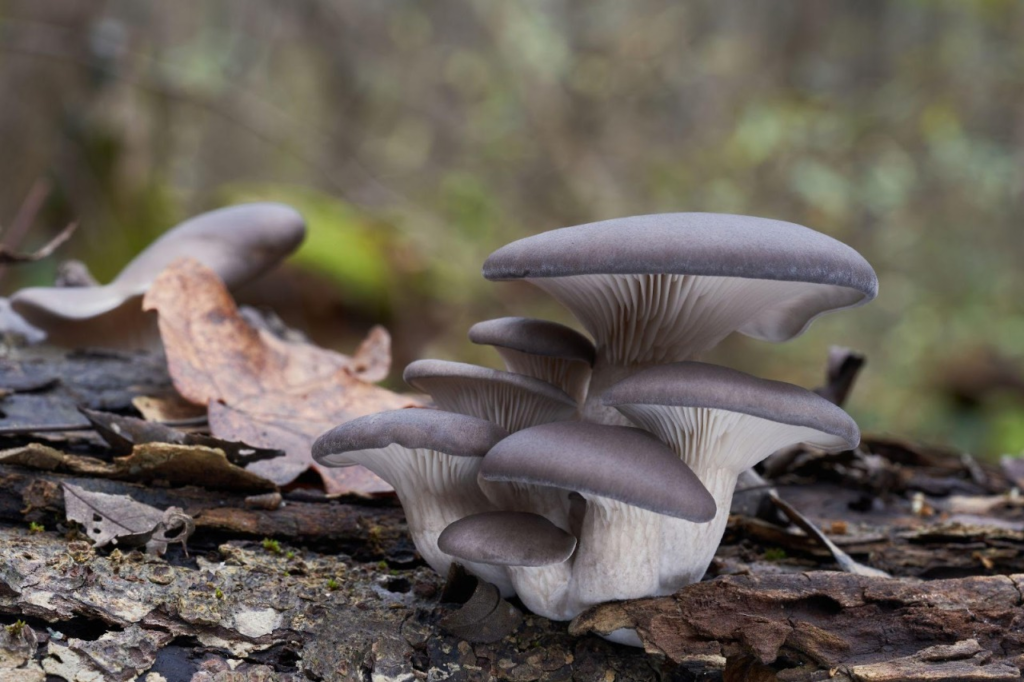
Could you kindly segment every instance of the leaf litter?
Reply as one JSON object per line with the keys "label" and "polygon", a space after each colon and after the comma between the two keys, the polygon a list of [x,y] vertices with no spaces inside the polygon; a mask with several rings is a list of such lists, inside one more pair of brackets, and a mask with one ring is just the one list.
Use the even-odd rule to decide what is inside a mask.
{"label": "leaf litter", "polygon": [[277,339],[267,331],[254,329],[240,316],[236,305],[217,275],[193,259],[182,259],[170,265],[154,282],[143,301],[144,309],[157,311],[171,379],[179,393],[190,402],[207,405],[210,430],[215,437],[285,450],[286,456],[250,464],[247,469],[280,485],[288,485],[309,469],[318,473],[328,494],[352,492],[377,493],[391,490],[387,484],[362,467],[322,468],[311,459],[311,442],[321,433],[342,422],[379,411],[419,406],[415,400],[369,383],[386,375],[390,365],[390,340],[384,328],[375,328],[353,358],[305,343]]}
{"label": "leaf litter", "polygon": [[188,537],[196,530],[193,519],[180,508],[172,506],[163,511],[136,501],[125,495],[115,495],[88,491],[72,484],[64,483],[63,488],[67,520],[81,524],[96,547],[103,547],[109,544],[130,547],[145,546],[148,553],[160,555],[166,552],[168,544],[181,543],[184,549]]}

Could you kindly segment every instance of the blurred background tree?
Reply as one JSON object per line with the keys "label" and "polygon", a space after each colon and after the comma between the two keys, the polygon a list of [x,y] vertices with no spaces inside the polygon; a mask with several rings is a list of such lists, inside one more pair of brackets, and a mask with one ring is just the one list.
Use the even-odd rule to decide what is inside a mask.
{"label": "blurred background tree", "polygon": [[[769,1],[561,0],[548,2],[309,0],[235,0],[159,2],[152,0],[0,0],[0,221],[9,225],[25,197],[45,184],[52,190],[31,232],[0,237],[25,249],[43,242],[74,216],[83,226],[61,256],[82,258],[103,282],[153,237],[186,216],[227,203],[258,198],[290,201],[308,216],[311,238],[288,269],[246,292],[244,299],[273,307],[320,343],[347,351],[372,323],[384,322],[395,334],[396,367],[422,355],[496,364],[489,350],[470,346],[464,334],[473,321],[510,313],[569,320],[563,311],[528,286],[484,283],[478,271],[486,255],[509,240],[548,229],[618,216],[682,210],[744,213],[798,222],[835,236],[864,253],[880,274],[881,296],[867,307],[824,318],[794,343],[776,346],[740,337],[727,341],[711,360],[811,387],[820,382],[828,344],[844,344],[867,353],[870,362],[849,407],[864,429],[911,435],[992,455],[1024,449],[1024,4],[1018,0]],[[52,281],[56,263],[3,273],[3,291]]]}

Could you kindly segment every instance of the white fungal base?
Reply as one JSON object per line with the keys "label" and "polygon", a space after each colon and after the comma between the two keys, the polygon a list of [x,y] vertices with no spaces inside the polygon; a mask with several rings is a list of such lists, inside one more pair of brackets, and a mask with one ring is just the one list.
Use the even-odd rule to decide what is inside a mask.
{"label": "white fungal base", "polygon": [[573,558],[570,606],[575,615],[590,606],[609,601],[638,598],[658,594],[659,584],[661,515],[606,498],[588,496],[576,553]]}
{"label": "white fungal base", "polygon": [[661,536],[660,515],[603,497],[589,497],[581,526],[576,553],[567,561],[560,564],[540,567],[511,567],[507,569],[518,596],[532,612],[553,620],[570,620],[591,606],[610,601],[639,598],[661,594],[659,577]]}

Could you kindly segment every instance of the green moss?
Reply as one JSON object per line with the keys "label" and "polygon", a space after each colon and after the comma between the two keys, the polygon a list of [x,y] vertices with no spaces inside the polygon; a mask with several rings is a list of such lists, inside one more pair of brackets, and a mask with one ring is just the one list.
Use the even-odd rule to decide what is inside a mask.
{"label": "green moss", "polygon": [[763,557],[766,561],[779,561],[784,559],[787,557],[787,553],[782,548],[770,548],[764,552]]}
{"label": "green moss", "polygon": [[273,554],[281,555],[283,551],[280,544],[277,540],[268,538],[263,538],[262,545],[263,549]]}

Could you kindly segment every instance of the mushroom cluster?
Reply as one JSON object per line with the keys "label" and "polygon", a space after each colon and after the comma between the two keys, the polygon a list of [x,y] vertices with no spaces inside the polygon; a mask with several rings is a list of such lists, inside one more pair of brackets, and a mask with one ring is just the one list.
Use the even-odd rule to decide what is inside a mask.
{"label": "mushroom cluster", "polygon": [[848,450],[859,443],[858,427],[842,409],[807,389],[692,360],[733,332],[780,343],[801,334],[820,314],[865,303],[877,294],[877,279],[870,265],[853,249],[819,232],[787,222],[732,215],[681,213],[623,218],[550,231],[509,244],[489,256],[482,271],[487,280],[527,280],[566,306],[594,340],[558,323],[521,318],[504,318],[475,324],[468,333],[472,342],[494,346],[506,364],[506,371],[436,360],[420,360],[406,367],[405,381],[431,396],[437,409],[409,409],[372,415],[337,426],[314,443],[313,457],[324,465],[364,465],[393,485],[407,513],[410,532],[424,560],[443,574],[455,560],[542,616],[566,621],[598,602],[670,594],[703,576],[722,537],[738,475],[778,449],[804,442],[826,451]]}

